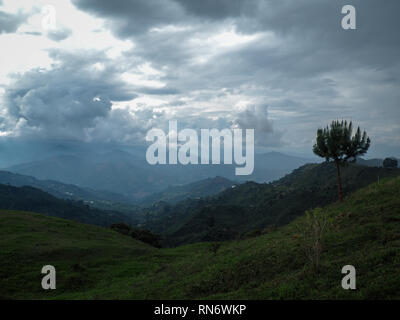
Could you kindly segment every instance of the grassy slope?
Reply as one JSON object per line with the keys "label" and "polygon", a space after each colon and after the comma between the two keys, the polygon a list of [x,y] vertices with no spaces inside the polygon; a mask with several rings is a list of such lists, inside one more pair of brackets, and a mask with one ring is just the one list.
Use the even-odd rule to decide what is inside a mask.
{"label": "grassy slope", "polygon": [[[68,298],[91,299],[95,298],[130,299],[153,298],[157,299],[194,298],[289,299],[334,299],[338,298],[363,299],[400,298],[400,178],[384,179],[378,184],[373,184],[347,197],[343,204],[333,204],[323,210],[335,219],[333,226],[325,236],[320,274],[312,273],[302,252],[294,222],[262,236],[250,239],[223,243],[201,243],[169,249],[154,249],[126,237],[105,229],[29,213],[0,212],[0,296],[11,298]],[[49,292],[40,289],[41,267],[45,264],[54,264],[57,270],[57,289]],[[357,268],[357,291],[348,291],[341,289],[341,268],[349,263]]]}

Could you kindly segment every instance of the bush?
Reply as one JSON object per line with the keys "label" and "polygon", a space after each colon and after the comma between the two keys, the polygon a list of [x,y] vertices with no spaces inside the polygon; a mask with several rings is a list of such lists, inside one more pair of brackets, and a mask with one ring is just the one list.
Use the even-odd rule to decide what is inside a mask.
{"label": "bush", "polygon": [[142,229],[135,229],[130,233],[133,238],[151,245],[157,248],[161,248],[162,247],[160,243],[161,238],[159,235],[155,234],[148,230]]}
{"label": "bush", "polygon": [[307,258],[308,258],[312,265],[313,271],[317,272],[319,271],[321,254],[323,250],[322,240],[326,230],[331,226],[332,220],[323,212],[321,208],[316,208],[316,209],[307,211],[305,216],[296,226],[300,234],[301,245]]}
{"label": "bush", "polygon": [[125,235],[129,235],[131,232],[131,227],[128,225],[124,223],[115,223],[117,224],[113,224],[109,227],[113,230]]}
{"label": "bush", "polygon": [[111,229],[120,233],[124,235],[127,235],[132,237],[137,240],[144,242],[158,248],[162,247],[160,243],[161,238],[159,235],[155,234],[148,230],[144,229],[133,229],[128,225],[124,223],[115,223],[117,224],[112,224],[110,227]]}

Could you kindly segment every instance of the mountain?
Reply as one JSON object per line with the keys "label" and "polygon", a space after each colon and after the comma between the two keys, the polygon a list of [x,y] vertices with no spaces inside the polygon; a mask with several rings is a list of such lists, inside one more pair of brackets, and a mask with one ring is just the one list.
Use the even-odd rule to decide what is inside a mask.
{"label": "mountain", "polygon": [[39,189],[27,186],[21,187],[16,187],[0,184],[0,209],[15,210],[32,211],[45,214],[51,216],[58,217],[90,224],[105,226],[115,223],[124,222],[130,224],[136,223],[131,216],[126,215],[119,212],[111,211],[104,211],[90,207],[82,202],[59,199]]}
{"label": "mountain", "polygon": [[113,154],[106,154],[98,158],[91,158],[72,155],[60,155],[39,161],[12,166],[6,170],[25,175],[30,175],[39,179],[60,181],[64,183],[76,185],[83,188],[99,189],[121,194],[132,199],[139,198],[143,194],[147,194],[154,190],[149,184],[149,179],[154,185],[165,184],[161,175],[156,172],[151,172],[135,164],[134,160],[127,155],[117,157]]}
{"label": "mountain", "polygon": [[[384,159],[375,158],[366,160],[362,158],[357,158],[357,161],[356,161],[358,164],[373,167],[382,167]],[[387,157],[389,158],[393,158],[398,160],[399,162],[400,160],[395,157]]]}
{"label": "mountain", "polygon": [[[13,211],[0,211],[0,297],[4,299],[171,299],[223,299],[244,300],[251,299],[360,300],[400,299],[400,279],[398,268],[400,257],[400,178],[383,179],[347,196],[342,204],[334,203],[320,210],[331,222],[322,234],[323,248],[320,257],[319,272],[314,271],[305,253],[305,241],[298,226],[309,224],[307,218],[303,215],[284,227],[269,230],[261,235],[238,241],[200,243],[174,248],[157,249],[111,230],[33,213]],[[57,273],[57,290],[42,290],[40,269],[47,264],[55,265]],[[342,290],[342,267],[349,264],[356,266],[357,290]]]}
{"label": "mountain", "polygon": [[309,163],[314,162],[317,160],[288,155],[278,152],[268,152],[270,153],[258,154],[255,155],[255,169],[251,179],[243,179],[249,181],[255,181],[260,183],[273,181],[278,179],[289,173],[293,170],[303,165]]}
{"label": "mountain", "polygon": [[5,184],[17,187],[28,186],[34,187],[42,190],[58,198],[74,200],[81,200],[91,205],[103,205],[103,203],[118,202],[129,203],[129,199],[123,195],[111,192],[84,188],[80,188],[75,185],[62,183],[54,180],[40,180],[30,176],[27,176],[6,171],[0,171],[0,184]]}
{"label": "mountain", "polygon": [[[146,222],[140,226],[164,236],[164,246],[172,246],[203,241],[225,241],[245,237],[247,233],[256,232],[262,232],[265,228],[284,225],[303,214],[305,210],[335,202],[337,198],[337,179],[335,166],[331,163],[305,165],[295,170],[290,174],[272,183],[260,184],[253,182],[248,182],[226,190],[212,197],[196,200],[185,200],[174,205],[166,204],[155,204],[147,209],[147,213],[143,213],[146,217]],[[395,170],[362,166],[351,164],[342,170],[343,193],[347,194],[382,178],[400,176],[400,169]]]}
{"label": "mountain", "polygon": [[190,184],[179,186],[171,186],[161,192],[152,194],[152,195],[146,197],[138,203],[141,205],[149,205],[155,202],[164,202],[173,204],[186,199],[191,198],[196,199],[216,194],[228,188],[236,187],[236,183],[228,179],[222,177],[216,176],[218,177],[204,179]]}
{"label": "mountain", "polygon": [[172,186],[159,193],[152,194],[136,204],[126,196],[111,192],[78,187],[72,184],[66,184],[52,180],[40,180],[30,176],[27,176],[6,171],[0,171],[0,184],[10,185],[16,187],[29,186],[40,189],[58,198],[84,202],[92,207],[107,210],[119,211],[131,215],[136,212],[136,219],[142,220],[142,215],[143,209],[138,206],[147,206],[153,204],[153,202],[160,202],[175,203],[188,198],[198,198],[216,194],[235,185],[233,181],[220,177],[209,178],[186,185],[178,186]]}
{"label": "mountain", "polygon": [[361,158],[357,158],[356,163],[362,165],[373,167],[382,167],[383,165],[383,159],[373,158],[375,159],[368,159],[368,160]]}
{"label": "mountain", "polygon": [[[6,167],[3,169],[11,172],[34,177],[43,180],[53,180],[68,184],[72,184],[81,188],[107,191],[120,194],[132,201],[141,201],[148,196],[154,193],[159,193],[172,186],[179,186],[218,176],[228,179],[241,182],[251,180],[259,182],[268,182],[281,177],[301,165],[311,161],[308,159],[290,156],[275,152],[255,155],[255,166],[253,174],[248,176],[235,176],[236,164],[226,165],[222,164],[216,165],[149,165],[145,159],[146,147],[134,147],[84,144],[60,142],[46,147],[41,157],[36,153],[28,157],[31,161],[23,162],[24,156],[17,152],[14,156],[8,155],[7,160],[8,164],[18,158],[18,163]],[[9,146],[5,147],[0,144],[0,148],[12,153],[13,149]]]}

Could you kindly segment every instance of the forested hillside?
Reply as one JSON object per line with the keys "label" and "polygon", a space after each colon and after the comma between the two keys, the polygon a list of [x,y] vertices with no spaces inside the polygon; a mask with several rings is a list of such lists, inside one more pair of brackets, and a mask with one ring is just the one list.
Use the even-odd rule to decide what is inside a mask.
{"label": "forested hillside", "polygon": [[[263,233],[267,229],[286,224],[302,214],[308,209],[329,204],[337,200],[337,176],[334,164],[328,163],[305,165],[295,170],[290,174],[272,183],[260,184],[253,182],[248,182],[222,192],[213,197],[196,200],[187,200],[174,205],[159,203],[147,209],[147,221],[142,227],[149,229],[164,236],[164,245],[170,246],[201,241],[213,241],[230,240]],[[392,177],[400,175],[400,169],[394,169],[376,168],[351,164],[343,169],[342,176],[343,190],[345,195],[362,187],[386,177]]]}
{"label": "forested hillside", "polygon": [[103,226],[108,226],[113,223],[120,222],[125,222],[131,224],[136,222],[130,217],[117,211],[105,211],[90,207],[81,201],[76,201],[59,199],[41,190],[28,186],[20,187],[16,187],[0,184],[0,209],[17,210],[31,211],[45,214],[51,216],[77,221],[85,223]]}

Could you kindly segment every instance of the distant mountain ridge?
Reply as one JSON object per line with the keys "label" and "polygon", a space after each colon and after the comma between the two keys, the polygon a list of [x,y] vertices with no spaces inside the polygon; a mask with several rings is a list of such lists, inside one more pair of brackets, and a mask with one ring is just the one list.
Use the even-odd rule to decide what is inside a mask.
{"label": "distant mountain ridge", "polygon": [[383,159],[373,158],[375,159],[369,159],[367,160],[362,158],[358,158],[356,162],[358,164],[367,166],[372,167],[382,167],[383,165]]}
{"label": "distant mountain ridge", "polygon": [[[369,159],[357,158],[357,161],[356,161],[358,164],[367,166],[372,167],[383,167],[383,163],[384,159],[377,158]],[[398,160],[399,162],[400,160],[394,157],[390,157],[388,158],[393,158]]]}
{"label": "distant mountain ridge", "polygon": [[216,194],[226,189],[231,187],[236,186],[237,183],[223,177],[217,176],[218,177],[204,179],[190,184],[179,186],[171,186],[161,192],[153,194],[145,198],[138,203],[141,205],[147,205],[151,204],[155,202],[165,202],[173,204],[186,199],[191,198],[196,199]]}
{"label": "distant mountain ridge", "polygon": [[127,202],[130,200],[119,194],[106,191],[86,189],[75,186],[77,185],[63,183],[53,180],[40,180],[33,177],[5,171],[0,171],[0,184],[10,185],[16,187],[31,186],[42,190],[58,198],[64,199],[77,200],[75,201],[82,200],[92,204],[95,201],[103,201],[105,200],[119,202]]}
{"label": "distant mountain ridge", "polygon": [[[86,153],[80,147],[75,154],[70,146],[66,154],[57,154],[50,157],[7,167],[5,170],[24,175],[32,176],[38,179],[59,181],[66,184],[73,184],[81,188],[100,189],[120,194],[137,201],[141,201],[151,194],[161,192],[171,186],[185,185],[216,176],[220,176],[226,179],[244,182],[251,180],[259,182],[265,182],[277,179],[303,164],[310,162],[309,159],[290,156],[275,152],[255,155],[255,166],[253,174],[248,176],[235,176],[235,164],[226,165],[222,164],[218,165],[149,165],[145,158],[146,149],[140,148],[134,149],[132,153],[125,150],[112,149],[96,153],[90,152]],[[59,147],[53,149],[53,154],[61,151]]]}
{"label": "distant mountain ridge", "polygon": [[78,187],[72,184],[66,184],[53,180],[42,180],[29,176],[14,173],[6,171],[0,171],[0,184],[9,185],[17,187],[29,186],[40,189],[58,198],[84,202],[84,203],[97,208],[104,209],[112,209],[125,212],[136,210],[138,205],[146,206],[158,202],[162,202],[175,203],[188,198],[200,198],[216,194],[237,184],[234,182],[222,177],[209,178],[195,182],[191,184],[178,186],[172,186],[159,193],[152,194],[135,205],[134,201],[123,195],[111,192]]}

